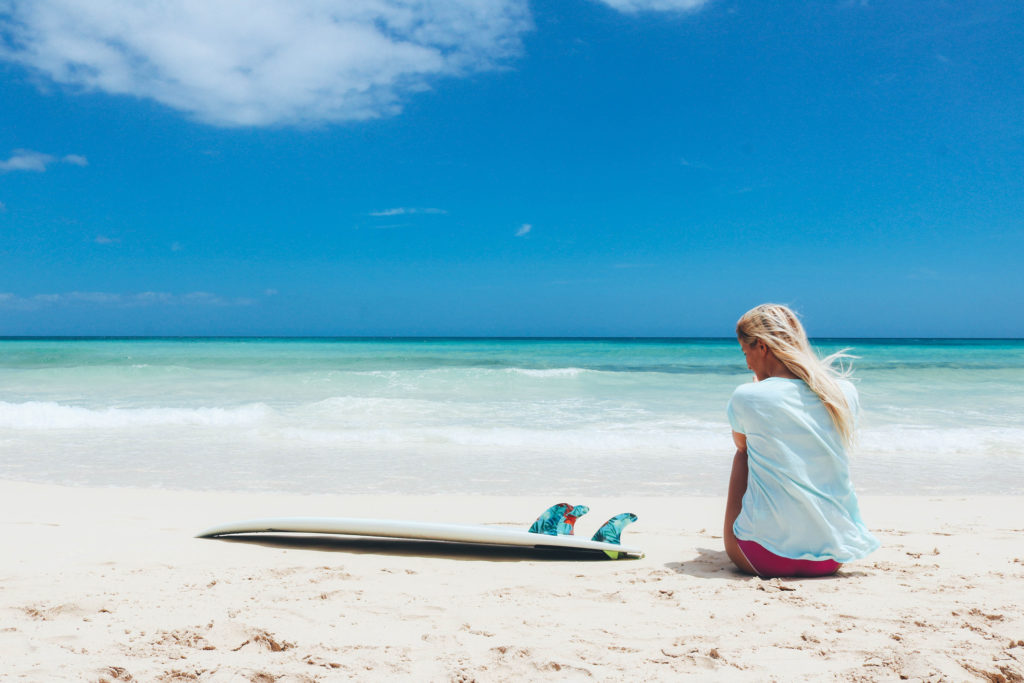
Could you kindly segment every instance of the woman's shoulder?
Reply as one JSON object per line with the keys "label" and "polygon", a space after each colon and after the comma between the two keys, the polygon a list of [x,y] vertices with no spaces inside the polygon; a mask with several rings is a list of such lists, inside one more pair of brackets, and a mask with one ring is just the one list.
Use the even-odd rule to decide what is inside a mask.
{"label": "woman's shoulder", "polygon": [[743,403],[757,399],[764,395],[764,382],[751,381],[740,385],[736,387],[732,394],[731,401],[735,403]]}
{"label": "woman's shoulder", "polygon": [[851,409],[856,413],[859,409],[859,395],[856,387],[854,383],[848,379],[843,378],[838,380],[838,383]]}
{"label": "woman's shoulder", "polygon": [[750,382],[738,386],[734,391],[734,395],[762,396],[783,393],[804,388],[806,384],[803,380],[774,377],[770,377],[763,380]]}
{"label": "woman's shoulder", "polygon": [[733,397],[739,396],[746,395],[756,390],[755,388],[758,383],[756,382],[747,382],[737,386],[732,393]]}
{"label": "woman's shoulder", "polygon": [[764,380],[746,383],[739,386],[734,390],[732,397],[733,402],[748,403],[755,403],[774,402],[793,392],[798,392],[805,384],[799,380],[791,380],[779,378],[768,378]]}

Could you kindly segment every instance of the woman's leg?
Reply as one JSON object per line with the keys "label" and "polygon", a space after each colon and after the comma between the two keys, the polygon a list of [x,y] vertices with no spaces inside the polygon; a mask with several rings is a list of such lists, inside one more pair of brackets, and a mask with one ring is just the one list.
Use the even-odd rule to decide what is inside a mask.
{"label": "woman's leg", "polygon": [[735,565],[742,571],[751,574],[757,573],[742,552],[733,533],[733,525],[742,510],[742,498],[746,491],[748,475],[747,454],[745,450],[737,450],[733,462],[729,485],[724,525],[723,536],[726,552]]}

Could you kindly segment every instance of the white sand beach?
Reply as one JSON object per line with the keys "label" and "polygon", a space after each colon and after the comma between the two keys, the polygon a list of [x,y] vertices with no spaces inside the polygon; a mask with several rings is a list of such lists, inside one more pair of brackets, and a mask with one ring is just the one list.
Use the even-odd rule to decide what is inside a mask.
{"label": "white sand beach", "polygon": [[633,511],[641,518],[624,535],[648,553],[643,560],[573,560],[557,554],[413,542],[274,535],[250,540],[195,539],[194,534],[216,523],[264,516],[358,516],[527,526],[552,501],[526,497],[434,496],[314,496],[87,488],[0,481],[0,525],[4,548],[0,562],[0,648],[4,680],[144,681],[519,680],[673,680],[685,675],[714,680],[1021,681],[1024,668],[1024,497],[863,497],[863,514],[884,545],[878,552],[829,579],[764,581],[734,572],[720,546],[722,500],[713,498],[643,498],[586,500],[592,511],[576,525],[580,535],[616,512]]}

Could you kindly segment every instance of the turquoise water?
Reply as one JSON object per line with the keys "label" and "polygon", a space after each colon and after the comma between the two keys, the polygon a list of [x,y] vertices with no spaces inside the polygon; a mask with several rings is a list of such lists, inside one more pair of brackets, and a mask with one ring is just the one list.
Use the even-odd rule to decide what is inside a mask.
{"label": "turquoise water", "polygon": [[[88,485],[311,492],[650,495],[723,494],[733,447],[723,408],[734,387],[750,378],[735,340],[143,339],[0,339],[0,474],[1,478]],[[1024,493],[1024,341],[894,340],[816,340],[822,353],[852,346],[864,413],[852,472],[863,493]]]}

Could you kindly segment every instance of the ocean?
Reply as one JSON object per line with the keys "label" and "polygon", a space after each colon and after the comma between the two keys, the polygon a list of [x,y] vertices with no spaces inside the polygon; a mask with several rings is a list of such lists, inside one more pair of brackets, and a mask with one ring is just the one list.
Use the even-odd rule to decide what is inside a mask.
{"label": "ocean", "polygon": [[[673,496],[724,495],[734,450],[724,408],[734,387],[752,379],[734,339],[546,339],[0,338],[0,479],[79,485],[324,493]],[[858,446],[850,460],[855,485],[861,494],[1024,494],[1024,340],[830,339],[813,341],[822,354],[850,347],[862,406]]]}

